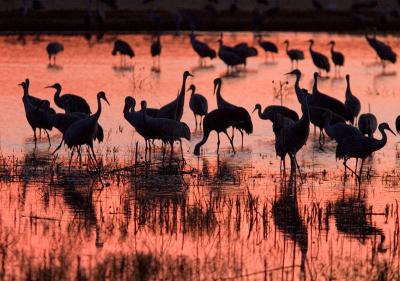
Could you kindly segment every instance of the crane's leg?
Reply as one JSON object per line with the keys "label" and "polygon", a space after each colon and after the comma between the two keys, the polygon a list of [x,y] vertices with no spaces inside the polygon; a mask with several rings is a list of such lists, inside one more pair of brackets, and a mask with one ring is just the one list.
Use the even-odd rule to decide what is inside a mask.
{"label": "crane's leg", "polygon": [[358,162],[358,158],[356,158],[356,162],[355,171],[357,171]]}
{"label": "crane's leg", "polygon": [[361,160],[361,164],[359,173],[359,177],[358,177],[360,182],[361,182],[362,170],[365,159],[363,157]]}
{"label": "crane's leg", "polygon": [[242,130],[239,130],[239,131],[241,134],[241,145],[243,149],[243,141],[244,135]]}
{"label": "crane's leg", "polygon": [[32,128],[34,133],[34,146],[36,150],[37,143],[36,128]]}
{"label": "crane's leg", "polygon": [[233,126],[232,129],[232,142],[234,138],[234,132],[235,128]]}
{"label": "crane's leg", "polygon": [[93,155],[93,157],[95,161],[98,171],[99,169],[99,165],[94,151],[93,146],[94,145],[89,145],[91,151]]}
{"label": "crane's leg", "polygon": [[57,147],[53,152],[52,154],[54,155],[61,147],[63,143],[64,139],[62,139],[60,143]]}
{"label": "crane's leg", "polygon": [[162,160],[163,165],[165,161],[166,147],[166,146],[162,145],[162,156],[163,154]]}
{"label": "crane's leg", "polygon": [[171,149],[170,154],[169,166],[170,164],[171,166],[171,163],[173,155],[173,142],[170,142]]}
{"label": "crane's leg", "polygon": [[183,150],[182,141],[183,140],[179,139],[181,151],[182,161],[185,161],[184,156]]}
{"label": "crane's leg", "polygon": [[77,151],[79,159],[79,166],[82,167],[82,162],[81,151],[81,147],[77,147]]}
{"label": "crane's leg", "polygon": [[229,140],[234,154],[236,153],[233,142],[233,138],[231,139],[229,135],[228,135],[226,131],[225,132],[225,133]]}
{"label": "crane's leg", "polygon": [[220,136],[218,131],[217,136],[218,136],[217,145],[217,154],[219,155],[220,140]]}
{"label": "crane's leg", "polygon": [[195,113],[193,113],[195,118],[195,126],[197,129],[197,117]]}
{"label": "crane's leg", "polygon": [[298,164],[296,156],[294,154],[293,158],[294,156],[294,160],[298,170],[301,182],[302,183],[303,183],[303,179],[299,164]]}
{"label": "crane's leg", "polygon": [[56,64],[56,55],[54,55],[54,67]]}
{"label": "crane's leg", "polygon": [[72,160],[74,153],[74,147],[72,147],[72,149],[71,153],[68,167],[70,168],[68,168],[70,172]]}
{"label": "crane's leg", "polygon": [[47,135],[48,140],[49,144],[50,148],[51,146],[51,142],[49,134],[47,131],[48,130],[44,130]]}

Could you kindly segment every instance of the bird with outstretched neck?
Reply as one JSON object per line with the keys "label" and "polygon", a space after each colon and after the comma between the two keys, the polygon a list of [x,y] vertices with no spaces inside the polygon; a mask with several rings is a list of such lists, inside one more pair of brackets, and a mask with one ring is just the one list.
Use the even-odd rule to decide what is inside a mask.
{"label": "bird with outstretched neck", "polygon": [[350,76],[348,73],[346,76],[346,81],[347,87],[346,85],[345,101],[345,105],[347,109],[349,116],[351,124],[354,124],[355,120],[359,114],[361,110],[361,104],[358,98],[352,94],[352,93],[350,85]]}
{"label": "bird with outstretched neck", "polygon": [[197,116],[201,116],[200,117],[199,125],[201,126],[203,117],[208,114],[208,102],[206,98],[202,95],[198,93],[196,93],[196,88],[194,84],[193,84],[189,87],[188,91],[191,91],[191,94],[189,102],[189,106],[193,113],[195,118],[196,127],[196,129],[198,124],[197,121]]}
{"label": "bird with outstretched neck", "polygon": [[296,63],[296,67],[297,69],[298,65],[299,60],[304,60],[304,53],[302,50],[296,49],[289,49],[289,42],[290,41],[286,40],[284,42],[286,53],[289,58],[291,61],[291,69],[293,69],[293,61],[297,62]]}
{"label": "bird with outstretched neck", "polygon": [[158,112],[157,117],[161,118],[165,118],[172,119],[178,121],[180,121],[182,117],[183,113],[185,97],[186,89],[186,82],[188,77],[193,77],[193,75],[189,71],[185,71],[183,74],[182,85],[179,94],[174,100],[160,108]]}
{"label": "bird with outstretched neck", "polygon": [[253,130],[253,125],[251,121],[248,116],[248,112],[244,109],[240,107],[234,108],[219,108],[214,110],[207,114],[203,120],[203,137],[201,141],[195,146],[194,153],[196,155],[200,155],[200,148],[207,142],[209,135],[212,131],[216,131],[218,136],[217,147],[217,153],[219,153],[220,139],[219,133],[225,133],[229,140],[233,151],[235,154],[235,149],[233,143],[233,139],[228,135],[227,130],[230,127],[238,126],[240,125],[247,134],[251,134]]}
{"label": "bird with outstretched neck", "polygon": [[[387,142],[387,136],[385,130],[389,131],[396,135],[392,130],[387,123],[381,123],[378,128],[382,136],[380,140],[374,138],[363,136],[356,136],[347,138],[341,141],[338,145],[336,149],[336,159],[344,159],[343,165],[353,173],[358,179],[360,183],[361,181],[362,170],[365,159],[369,156],[374,152],[379,150],[385,146]],[[361,165],[360,169],[359,174],[347,166],[347,161],[351,158],[361,159]]]}
{"label": "bird with outstretched neck", "polygon": [[297,113],[291,109],[287,107],[278,105],[273,105],[267,106],[262,112],[262,108],[260,104],[256,104],[254,109],[253,112],[257,111],[259,118],[263,120],[268,120],[272,122],[273,122],[277,114],[279,114],[294,121],[298,121],[299,117]]}
{"label": "bird with outstretched neck", "polygon": [[79,96],[72,94],[63,94],[61,97],[62,86],[58,83],[53,84],[53,85],[45,87],[46,88],[52,88],[56,90],[55,94],[54,95],[54,101],[56,105],[62,109],[67,113],[80,112],[90,115],[91,114],[91,110],[89,105],[85,99]]}
{"label": "bird with outstretched neck", "polygon": [[326,71],[326,73],[329,73],[330,71],[330,64],[328,59],[327,56],[326,56],[321,53],[317,52],[313,50],[314,40],[311,39],[307,41],[309,44],[309,50],[312,60],[314,64],[318,69],[318,72],[321,73],[321,69]]}
{"label": "bird with outstretched neck", "polygon": [[98,162],[93,148],[93,141],[98,131],[98,121],[100,117],[102,110],[101,100],[103,100],[108,104],[109,104],[105,93],[102,91],[97,94],[97,103],[98,107],[96,112],[88,117],[84,119],[78,121],[72,124],[66,131],[63,137],[65,143],[71,151],[71,156],[69,166],[70,167],[75,147],[80,154],[80,146],[87,145],[90,149],[89,156],[91,152],[96,163],[97,168],[99,168]]}

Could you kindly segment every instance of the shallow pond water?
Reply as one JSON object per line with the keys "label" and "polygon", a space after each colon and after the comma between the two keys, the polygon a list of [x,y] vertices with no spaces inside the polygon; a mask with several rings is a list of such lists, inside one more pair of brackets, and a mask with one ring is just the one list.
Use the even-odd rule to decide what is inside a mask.
{"label": "shallow pond water", "polygon": [[[319,33],[271,33],[268,39],[280,45],[280,53],[267,63],[259,47],[259,56],[248,60],[247,71],[235,77],[225,77],[226,68],[218,58],[210,62],[207,68],[198,68],[198,58],[191,48],[188,36],[162,36],[163,49],[160,72],[151,71],[152,60],[149,54],[150,35],[125,35],[119,37],[133,44],[137,58],[128,61],[132,69],[120,69],[118,57],[111,56],[112,43],[116,36],[106,35],[101,42],[90,44],[82,37],[75,36],[9,37],[1,37],[0,84],[2,98],[0,120],[0,140],[2,156],[0,166],[0,279],[25,278],[53,280],[69,279],[182,280],[296,280],[355,279],[399,278],[399,227],[398,220],[399,164],[398,137],[390,136],[387,145],[366,161],[364,181],[359,187],[352,177],[344,181],[342,163],[335,160],[335,144],[329,140],[323,150],[319,149],[318,136],[311,133],[307,144],[297,156],[306,178],[294,188],[283,183],[274,149],[274,138],[270,122],[259,119],[256,113],[252,114],[254,133],[244,138],[244,147],[240,148],[240,136],[235,138],[236,154],[232,153],[227,139],[222,135],[220,155],[216,154],[216,135],[212,133],[199,158],[193,155],[194,146],[201,138],[203,132],[194,129],[194,118],[188,107],[189,93],[186,97],[183,119],[192,130],[192,140],[183,142],[186,164],[163,168],[159,148],[153,156],[153,164],[144,163],[143,140],[123,118],[122,110],[125,96],[130,95],[140,101],[145,99],[150,107],[158,107],[172,100],[180,87],[183,70],[190,70],[195,76],[187,81],[196,85],[198,92],[207,97],[211,109],[217,108],[213,93],[213,78],[223,77],[222,95],[226,100],[252,111],[256,102],[264,106],[281,103],[277,93],[280,82],[290,82],[283,90],[283,104],[301,112],[293,90],[293,80],[284,75],[290,68],[290,62],[283,51],[282,41],[289,39],[292,46],[305,50],[306,60],[299,64],[304,75],[301,86],[310,89],[314,70],[305,41],[312,38],[316,41],[315,49],[329,55],[328,42],[333,39],[347,58],[341,76],[350,73],[353,93],[362,101],[362,114],[371,110],[381,122],[388,122],[393,129],[398,112],[400,83],[396,65],[388,65],[384,76],[374,54],[363,36]],[[34,152],[32,132],[26,121],[22,101],[22,90],[17,84],[27,77],[31,79],[31,94],[52,100],[54,91],[43,87],[60,82],[64,92],[75,93],[87,98],[94,112],[96,92],[106,91],[110,106],[104,106],[100,121],[106,132],[106,141],[94,149],[108,168],[100,185],[98,179],[75,162],[71,172],[64,168],[68,157],[65,147],[55,158],[50,154],[61,137],[56,131],[51,132],[53,147],[49,150],[46,138],[42,138]],[[344,101],[345,79],[332,76],[319,82],[319,89]],[[56,40],[64,43],[65,51],[57,57],[58,67],[47,67],[46,43]],[[229,46],[244,41],[255,44],[251,33],[226,33],[224,39]],[[199,37],[217,48],[218,33],[208,33]],[[383,39],[397,50],[400,38],[388,35]],[[136,161],[134,151],[138,151],[136,168],[129,166]]]}

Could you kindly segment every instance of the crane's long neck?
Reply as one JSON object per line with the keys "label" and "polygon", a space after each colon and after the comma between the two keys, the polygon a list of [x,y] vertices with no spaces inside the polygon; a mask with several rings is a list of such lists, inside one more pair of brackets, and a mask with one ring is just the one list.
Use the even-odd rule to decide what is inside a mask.
{"label": "crane's long neck", "polygon": [[222,102],[225,100],[222,98],[221,91],[221,83],[218,83],[217,86],[216,91],[216,95],[217,103]]}
{"label": "crane's long neck", "polygon": [[260,119],[263,119],[261,109],[261,107],[257,107],[257,109],[258,115]]}
{"label": "crane's long neck", "polygon": [[312,94],[315,95],[318,93],[318,77],[314,77],[314,81]]}
{"label": "crane's long neck", "polygon": [[352,95],[350,85],[350,83],[349,79],[346,79],[347,83],[346,90],[346,98],[350,98]]}
{"label": "crane's long neck", "polygon": [[289,42],[287,42],[285,43],[286,47],[286,53],[290,52],[289,51]]}
{"label": "crane's long neck", "polygon": [[311,42],[309,46],[309,51],[312,52],[313,52],[313,48],[312,50],[313,46],[313,43]]}
{"label": "crane's long neck", "polygon": [[300,75],[296,75],[295,86],[294,84],[295,90],[295,92],[298,100],[300,104],[301,102],[302,104],[302,90],[301,90],[299,82],[300,82],[300,77],[301,79]]}
{"label": "crane's long neck", "polygon": [[331,44],[331,47],[330,50],[332,54],[334,52],[334,48],[335,44]]}
{"label": "crane's long neck", "polygon": [[95,120],[98,120],[100,116],[102,110],[101,99],[100,97],[97,98],[98,108],[95,114],[92,115]]}
{"label": "crane's long neck", "polygon": [[188,77],[189,76],[184,75],[183,78],[182,84],[181,86],[181,90],[179,96],[179,100],[183,102],[184,102],[186,89],[186,81]]}
{"label": "crane's long neck", "polygon": [[134,103],[133,105],[128,103],[125,103],[123,111],[124,116],[128,116],[130,114],[128,113],[134,112],[135,107]]}
{"label": "crane's long neck", "polygon": [[378,141],[379,145],[379,148],[381,148],[385,146],[387,142],[387,135],[384,128],[379,128],[380,134],[381,132],[382,138]]}
{"label": "crane's long neck", "polygon": [[309,108],[307,100],[307,98],[306,96],[303,100],[301,108],[303,114],[300,120],[299,119],[299,123],[304,125],[305,126],[309,126],[310,121]]}
{"label": "crane's long neck", "polygon": [[[204,130],[203,137],[201,141],[200,142],[196,144],[195,149],[194,148],[195,154],[197,154],[198,156],[201,146],[202,146],[207,142],[210,132],[211,131],[207,128],[205,129]],[[204,124],[203,122],[203,126],[204,128]]]}
{"label": "crane's long neck", "polygon": [[62,107],[60,104],[60,97],[61,91],[61,87],[56,88],[56,91],[54,95],[54,102],[55,102],[57,106]]}

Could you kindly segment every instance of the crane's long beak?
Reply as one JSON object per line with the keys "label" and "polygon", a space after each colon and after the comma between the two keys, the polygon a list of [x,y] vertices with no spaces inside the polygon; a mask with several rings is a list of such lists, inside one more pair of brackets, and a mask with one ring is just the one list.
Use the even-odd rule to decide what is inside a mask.
{"label": "crane's long beak", "polygon": [[396,136],[396,133],[390,128],[387,129],[392,133],[392,134]]}
{"label": "crane's long beak", "polygon": [[47,87],[43,87],[46,88],[53,88],[53,86],[45,86]]}
{"label": "crane's long beak", "polygon": [[254,108],[252,112],[253,114],[255,112],[257,108]]}
{"label": "crane's long beak", "polygon": [[107,98],[105,96],[104,99],[105,101],[109,106],[110,104]]}
{"label": "crane's long beak", "polygon": [[194,77],[194,75],[189,72],[189,74],[188,75],[192,77]]}

